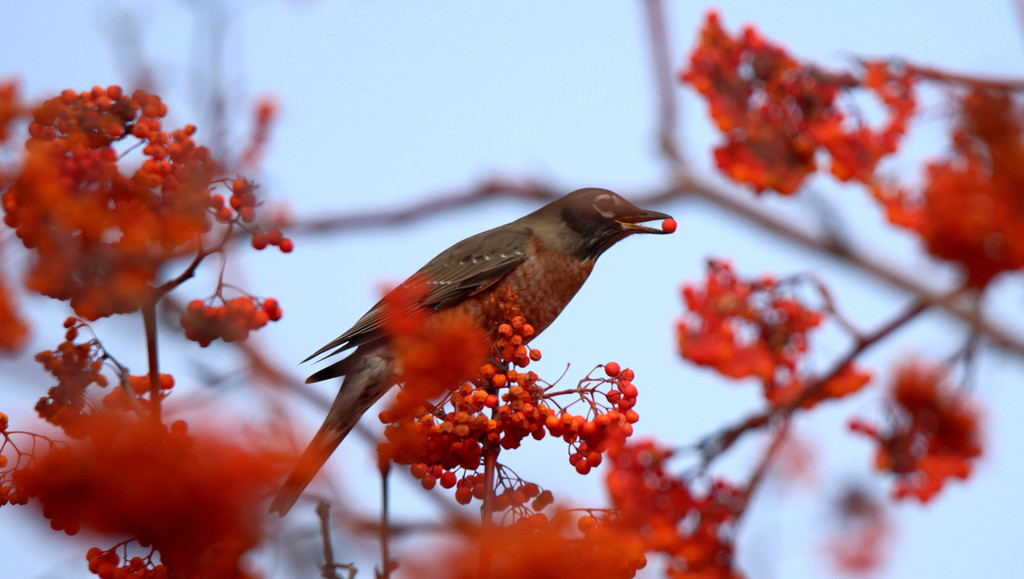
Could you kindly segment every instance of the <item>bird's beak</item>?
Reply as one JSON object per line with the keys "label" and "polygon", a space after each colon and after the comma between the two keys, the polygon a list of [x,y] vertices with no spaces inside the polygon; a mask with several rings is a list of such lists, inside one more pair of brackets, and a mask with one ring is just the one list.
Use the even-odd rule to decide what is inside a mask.
{"label": "bird's beak", "polygon": [[663,234],[668,233],[664,230],[645,226],[639,224],[646,222],[657,220],[671,219],[670,215],[660,212],[649,210],[639,210],[639,212],[634,214],[616,217],[615,219],[622,227],[625,232],[630,233],[642,233]]}

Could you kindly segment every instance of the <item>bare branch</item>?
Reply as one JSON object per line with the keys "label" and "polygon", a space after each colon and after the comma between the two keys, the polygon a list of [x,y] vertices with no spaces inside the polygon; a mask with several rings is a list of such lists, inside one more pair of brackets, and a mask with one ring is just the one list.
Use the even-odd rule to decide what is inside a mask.
{"label": "bare branch", "polygon": [[658,118],[657,129],[660,148],[672,168],[678,172],[685,169],[686,163],[682,155],[676,132],[677,117],[676,88],[673,75],[664,5],[661,0],[643,0],[645,18],[650,42],[651,72],[654,79],[658,105]]}

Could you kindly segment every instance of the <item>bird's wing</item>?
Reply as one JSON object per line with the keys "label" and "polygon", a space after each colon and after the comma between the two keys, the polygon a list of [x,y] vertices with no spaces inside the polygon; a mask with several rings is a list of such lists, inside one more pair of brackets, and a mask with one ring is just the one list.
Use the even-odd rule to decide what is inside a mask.
{"label": "bird's wing", "polygon": [[[425,280],[429,289],[419,305],[435,311],[450,307],[498,282],[517,265],[527,259],[529,254],[528,237],[530,233],[529,229],[505,226],[483,232],[461,241],[439,254],[399,287],[406,286],[418,279]],[[309,356],[306,361],[332,350],[331,355],[381,337],[380,330],[384,321],[385,300],[382,299],[364,315],[347,331]]]}

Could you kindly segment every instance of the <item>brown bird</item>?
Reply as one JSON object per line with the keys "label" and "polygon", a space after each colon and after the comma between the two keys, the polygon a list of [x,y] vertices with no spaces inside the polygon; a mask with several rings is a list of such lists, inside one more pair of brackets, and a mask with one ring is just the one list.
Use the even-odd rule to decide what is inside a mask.
{"label": "brown bird", "polygon": [[[441,252],[402,285],[414,279],[426,280],[428,289],[420,304],[437,320],[454,315],[468,315],[491,337],[502,320],[491,298],[498,289],[508,284],[518,297],[523,317],[535,328],[534,338],[550,325],[586,281],[599,255],[617,242],[635,233],[667,233],[640,223],[671,217],[663,213],[641,209],[610,190],[595,188],[579,189],[517,220],[470,237]],[[269,507],[284,517],[320,468],[361,417],[377,401],[395,384],[394,353],[383,325],[385,297],[357,321],[353,327],[309,356],[304,362],[327,352],[329,357],[354,347],[352,354],[307,377],[307,384],[341,376],[345,378],[324,422]]]}

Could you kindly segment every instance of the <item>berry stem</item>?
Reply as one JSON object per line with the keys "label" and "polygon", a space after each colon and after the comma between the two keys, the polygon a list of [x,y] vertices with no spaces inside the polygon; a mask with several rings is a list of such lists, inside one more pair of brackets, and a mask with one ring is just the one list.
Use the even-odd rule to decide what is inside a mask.
{"label": "berry stem", "polygon": [[484,466],[484,491],[483,504],[481,508],[482,525],[483,529],[477,576],[481,579],[485,579],[489,576],[493,551],[491,539],[494,524],[493,517],[495,496],[494,491],[497,458],[500,448],[496,445],[488,443],[484,448],[483,454]]}
{"label": "berry stem", "polygon": [[157,423],[161,423],[161,405],[159,371],[159,362],[157,344],[156,304],[159,298],[154,296],[143,305],[141,309],[144,325],[146,338],[150,385],[150,410],[152,419]]}
{"label": "berry stem", "polygon": [[382,579],[389,579],[392,567],[389,549],[390,540],[389,503],[389,487],[390,461],[381,461],[379,472],[381,476],[381,499],[380,530],[381,570],[378,576]]}

